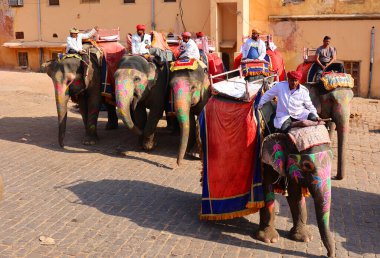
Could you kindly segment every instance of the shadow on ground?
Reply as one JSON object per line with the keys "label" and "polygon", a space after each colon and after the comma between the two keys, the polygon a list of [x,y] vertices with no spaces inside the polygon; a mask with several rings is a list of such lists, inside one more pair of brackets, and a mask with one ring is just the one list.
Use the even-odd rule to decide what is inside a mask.
{"label": "shadow on ground", "polygon": [[[243,235],[251,235],[258,229],[258,225],[250,222],[244,218],[215,222],[202,222],[197,219],[200,205],[200,196],[196,194],[182,191],[177,189],[140,181],[124,180],[102,180],[97,182],[85,181],[74,182],[70,185],[62,187],[73,192],[79,199],[80,204],[94,207],[105,214],[127,218],[142,227],[166,231],[178,235],[189,236],[209,241],[255,249],[259,249],[279,253],[300,256],[305,256],[305,253],[291,250],[282,250],[278,247],[240,239],[229,234],[235,233]],[[366,250],[364,246],[359,244],[365,241],[379,241],[377,224],[373,222],[374,214],[379,214],[379,195],[341,188],[333,187],[333,192],[337,195],[333,200],[333,206],[332,214],[343,213],[345,217],[334,218],[335,223],[334,230],[347,239],[342,244],[345,249],[360,254],[379,251],[380,250]],[[373,213],[362,214],[358,208],[366,203]],[[280,237],[286,237],[287,232],[279,230]],[[310,211],[309,217],[315,217],[314,211]],[[319,241],[319,235],[314,237],[314,241]],[[351,201],[346,201],[348,196]],[[356,238],[361,237],[361,242]],[[365,231],[362,227],[368,227]],[[353,235],[349,233],[357,231]],[[363,231],[363,235],[357,235]]]}
{"label": "shadow on ground", "polygon": [[[84,129],[82,119],[78,117],[68,117],[66,134],[64,142],[66,148],[61,148],[58,143],[58,132],[57,117],[53,116],[39,117],[4,117],[0,118],[0,139],[3,140],[33,145],[55,151],[59,152],[74,153],[99,153],[115,157],[130,159],[136,159],[150,164],[155,165],[169,169],[165,164],[161,164],[140,156],[127,154],[130,152],[143,152],[138,142],[138,137],[132,133],[119,122],[119,128],[115,130],[105,130],[106,120],[106,112],[101,112],[101,121],[98,122],[98,128],[99,144],[92,146],[86,146],[82,144],[84,133]],[[156,136],[158,141],[157,147],[151,153],[155,155],[170,157],[175,158],[177,154],[177,147],[179,143],[179,136],[171,134],[163,128],[157,128]]]}

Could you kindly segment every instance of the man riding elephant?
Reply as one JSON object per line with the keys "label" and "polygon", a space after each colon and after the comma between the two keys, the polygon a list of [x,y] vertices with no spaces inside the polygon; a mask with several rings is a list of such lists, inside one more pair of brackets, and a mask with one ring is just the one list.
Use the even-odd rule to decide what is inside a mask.
{"label": "man riding elephant", "polygon": [[274,120],[274,124],[275,128],[285,133],[290,129],[293,122],[306,120],[319,121],[320,119],[317,114],[317,111],[312,102],[307,88],[299,83],[299,81],[302,77],[302,73],[297,71],[292,71],[287,73],[288,81],[285,81],[277,83],[262,96],[258,108],[260,109],[266,103],[270,101],[275,97],[277,97],[277,105],[276,116]]}
{"label": "man riding elephant", "polygon": [[136,33],[132,35],[132,54],[136,55],[140,55],[149,54],[149,49],[151,45],[151,37],[150,35],[145,33],[145,29],[146,29],[145,25],[141,24],[140,24],[136,26],[137,31]]}
{"label": "man riding elephant", "polygon": [[253,29],[252,32],[251,38],[247,40],[241,49],[242,55],[242,60],[247,59],[253,59],[264,60],[266,53],[266,46],[264,42],[259,38],[260,36],[260,31],[256,29]]}

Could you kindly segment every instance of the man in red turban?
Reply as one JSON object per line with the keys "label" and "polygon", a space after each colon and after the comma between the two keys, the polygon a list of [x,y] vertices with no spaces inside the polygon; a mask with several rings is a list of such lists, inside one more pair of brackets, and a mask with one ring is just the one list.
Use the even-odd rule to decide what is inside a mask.
{"label": "man in red turban", "polygon": [[150,35],[145,33],[145,29],[146,29],[145,25],[141,24],[138,24],[136,27],[137,33],[132,35],[132,54],[143,55],[149,53],[149,49],[151,44],[151,37]]}
{"label": "man in red turban", "polygon": [[320,119],[317,114],[317,111],[311,101],[308,89],[299,83],[302,77],[302,73],[298,71],[291,71],[287,73],[288,80],[277,83],[263,95],[259,103],[258,108],[261,109],[264,104],[270,101],[275,97],[277,97],[277,101],[276,116],[274,120],[274,127],[283,132],[286,132],[290,129],[292,122],[308,120],[315,121],[319,121]]}

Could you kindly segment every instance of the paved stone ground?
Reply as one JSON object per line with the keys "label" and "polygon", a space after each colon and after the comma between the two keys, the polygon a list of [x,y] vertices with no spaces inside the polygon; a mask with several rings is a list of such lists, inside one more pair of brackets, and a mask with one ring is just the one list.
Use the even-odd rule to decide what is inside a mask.
{"label": "paved stone ground", "polygon": [[[252,234],[258,227],[258,214],[235,220],[220,222],[200,222],[196,216],[199,210],[201,190],[199,180],[201,165],[199,161],[186,160],[182,167],[176,169],[175,160],[179,137],[167,133],[164,128],[165,123],[161,120],[158,132],[159,145],[156,150],[148,154],[139,150],[136,138],[120,124],[120,129],[111,132],[104,130],[105,123],[104,112],[99,123],[99,134],[101,141],[95,148],[81,145],[83,129],[80,117],[74,108],[70,108],[65,150],[58,147],[56,112],[52,85],[46,74],[0,71],[0,172],[5,180],[5,198],[0,204],[0,257],[131,257],[160,257],[175,256],[184,257],[317,257],[326,254],[317,229],[311,200],[308,200],[309,222],[314,239],[311,243],[297,243],[289,240],[286,235],[291,226],[290,211],[283,196],[277,196],[277,225],[281,238],[278,243],[269,245],[252,239]],[[344,181],[333,181],[331,224],[335,239],[337,257],[380,257],[380,186],[380,105],[379,101],[356,98],[353,102],[353,115],[348,157],[349,173]],[[41,245],[39,239],[41,235],[55,238],[55,245]]]}

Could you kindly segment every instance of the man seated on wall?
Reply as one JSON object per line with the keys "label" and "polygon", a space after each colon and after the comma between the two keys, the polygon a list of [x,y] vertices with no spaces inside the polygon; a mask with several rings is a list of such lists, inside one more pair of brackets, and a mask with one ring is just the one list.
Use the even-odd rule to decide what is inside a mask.
{"label": "man seated on wall", "polygon": [[[316,80],[317,82],[321,79],[323,71],[329,66],[336,60],[336,49],[330,45],[331,38],[329,36],[325,36],[323,40],[323,45],[317,48],[316,53]],[[343,71],[338,71],[341,72]]]}
{"label": "man seated on wall", "polygon": [[207,69],[207,65],[203,62],[200,59],[200,53],[199,49],[197,45],[193,39],[191,39],[191,33],[189,32],[183,32],[182,35],[182,42],[180,46],[180,54],[178,58],[179,59],[183,59],[188,58],[193,59],[191,58],[198,60],[198,61],[202,68]]}
{"label": "man seated on wall", "polygon": [[151,35],[145,33],[145,29],[146,29],[145,25],[140,24],[136,26],[137,33],[136,31],[136,33],[132,35],[132,54],[138,55],[142,55],[149,54],[149,49],[151,45]]}
{"label": "man seated on wall", "polygon": [[253,28],[251,38],[247,40],[244,44],[241,49],[242,55],[242,60],[247,59],[253,59],[264,60],[266,53],[266,45],[264,41],[263,41],[259,38],[260,34],[260,30],[254,29]]}
{"label": "man seated on wall", "polygon": [[310,98],[308,89],[299,83],[299,81],[302,77],[302,73],[298,71],[292,71],[287,73],[288,80],[277,83],[263,95],[259,103],[258,108],[261,109],[265,103],[269,102],[276,96],[278,100],[277,102],[276,115],[274,121],[274,127],[281,132],[287,133],[290,128],[291,128],[292,122],[308,120],[315,121],[319,121],[320,119],[317,114],[317,111]]}

